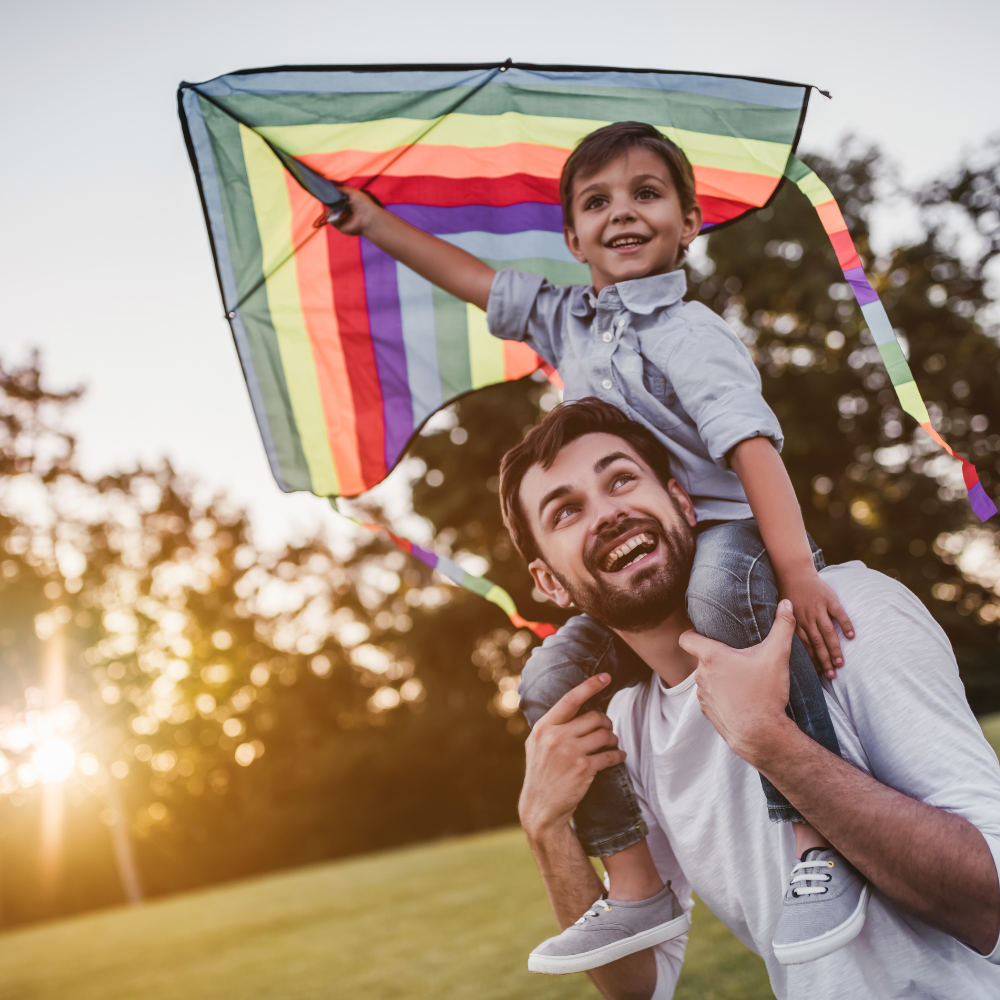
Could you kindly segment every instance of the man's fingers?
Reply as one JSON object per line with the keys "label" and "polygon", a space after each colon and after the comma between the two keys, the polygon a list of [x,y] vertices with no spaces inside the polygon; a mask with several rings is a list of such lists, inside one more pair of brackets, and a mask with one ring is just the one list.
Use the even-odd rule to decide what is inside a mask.
{"label": "man's fingers", "polygon": [[796,621],[791,602],[787,600],[783,600],[778,603],[774,622],[768,635],[765,639],[763,645],[779,650],[783,648],[786,661],[790,652],[793,635],[796,631]]}
{"label": "man's fingers", "polygon": [[581,737],[593,731],[608,731],[613,729],[613,725],[609,717],[600,711],[592,710],[564,724],[564,729],[570,734],[577,737]]}
{"label": "man's fingers", "polygon": [[687,652],[701,660],[710,655],[714,650],[729,650],[730,648],[723,643],[704,637],[692,629],[683,633],[678,640],[680,646]]}
{"label": "man's fingers", "polygon": [[618,744],[618,738],[614,733],[604,730],[600,730],[588,734],[580,738],[577,744],[580,750],[589,755],[594,754],[598,751],[617,748]]}
{"label": "man's fingers", "polygon": [[582,706],[592,697],[604,688],[610,681],[610,674],[602,673],[589,678],[562,696],[537,723],[535,729],[539,726],[564,724],[575,718]]}
{"label": "man's fingers", "polygon": [[853,640],[855,633],[854,627],[849,617],[843,607],[839,603],[835,603],[829,609],[831,616],[838,622],[845,637]]}
{"label": "man's fingers", "polygon": [[589,756],[589,761],[593,767],[595,772],[619,764],[624,763],[626,758],[626,753],[621,750],[611,750]]}

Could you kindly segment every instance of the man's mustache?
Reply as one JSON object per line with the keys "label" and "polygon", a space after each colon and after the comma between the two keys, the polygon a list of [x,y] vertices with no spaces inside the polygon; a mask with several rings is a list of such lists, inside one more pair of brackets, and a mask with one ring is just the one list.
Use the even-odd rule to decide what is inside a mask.
{"label": "man's mustache", "polygon": [[597,577],[600,570],[598,553],[606,553],[615,547],[613,543],[636,529],[643,529],[655,534],[661,539],[665,536],[663,527],[659,520],[653,517],[631,517],[611,528],[606,529],[597,535],[588,549],[584,557],[584,565],[592,576]]}

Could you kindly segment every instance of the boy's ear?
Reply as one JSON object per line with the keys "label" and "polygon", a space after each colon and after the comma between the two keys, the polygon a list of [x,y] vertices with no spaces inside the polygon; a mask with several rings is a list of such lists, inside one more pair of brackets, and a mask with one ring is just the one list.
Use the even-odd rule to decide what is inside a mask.
{"label": "boy's ear", "polygon": [[699,234],[703,224],[703,214],[700,205],[696,203],[685,215],[682,228],[680,244],[686,250]]}
{"label": "boy's ear", "polygon": [[529,564],[528,568],[538,590],[547,598],[561,608],[568,608],[572,603],[572,598],[544,561],[537,557]]}
{"label": "boy's ear", "polygon": [[581,248],[580,241],[574,229],[570,226],[564,226],[564,238],[567,246],[573,256],[580,262],[585,264],[589,263]]}

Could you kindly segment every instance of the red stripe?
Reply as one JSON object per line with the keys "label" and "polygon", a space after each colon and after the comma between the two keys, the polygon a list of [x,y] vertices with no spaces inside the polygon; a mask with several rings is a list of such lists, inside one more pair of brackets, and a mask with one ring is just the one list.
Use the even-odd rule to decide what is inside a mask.
{"label": "red stripe", "polygon": [[388,471],[385,467],[383,402],[370,332],[359,239],[345,236],[330,225],[324,228],[327,234],[331,277],[334,290],[334,301],[343,352],[354,404],[362,476],[368,489],[384,479]]}
{"label": "red stripe", "polygon": [[[450,207],[473,204],[501,207],[526,202],[540,202],[558,205],[558,181],[521,173],[497,178],[480,177],[464,178],[448,178],[433,176],[402,177],[382,175],[373,180],[367,189],[385,204],[418,204],[439,207]],[[369,181],[369,177],[355,177],[344,182],[349,186],[360,187]]]}
{"label": "red stripe", "polygon": [[734,219],[754,207],[746,202],[729,200],[707,195],[698,195],[698,201],[703,211],[703,224],[708,225],[716,225]]}
{"label": "red stripe", "polygon": [[842,231],[828,234],[830,241],[833,246],[842,270],[846,271],[855,268],[862,268],[862,263],[847,229]]}

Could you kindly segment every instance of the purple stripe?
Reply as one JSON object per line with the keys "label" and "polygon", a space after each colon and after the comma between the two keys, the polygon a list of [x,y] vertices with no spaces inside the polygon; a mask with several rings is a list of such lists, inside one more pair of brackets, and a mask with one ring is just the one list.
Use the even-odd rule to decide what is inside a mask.
{"label": "purple stripe", "polygon": [[990,518],[997,513],[997,508],[995,504],[986,493],[981,482],[977,482],[968,492],[970,504],[973,511],[982,522],[986,522]]}
{"label": "purple stripe", "polygon": [[878,300],[878,295],[872,288],[862,268],[853,268],[843,272],[853,291],[859,304],[863,306]]}
{"label": "purple stripe", "polygon": [[409,389],[396,271],[396,261],[365,239],[361,239],[361,247],[370,332],[382,396],[385,428],[385,460],[387,469],[391,469],[402,453],[414,429],[412,400]]}
{"label": "purple stripe", "polygon": [[501,234],[514,233],[530,230],[542,230],[563,233],[562,206],[538,202],[525,202],[507,206],[493,206],[473,205],[442,207],[407,204],[392,205],[389,210],[413,225],[427,232],[442,234],[481,231]]}
{"label": "purple stripe", "polygon": [[438,557],[433,553],[421,547],[411,543],[410,554],[414,556],[424,563],[432,569],[437,569]]}

